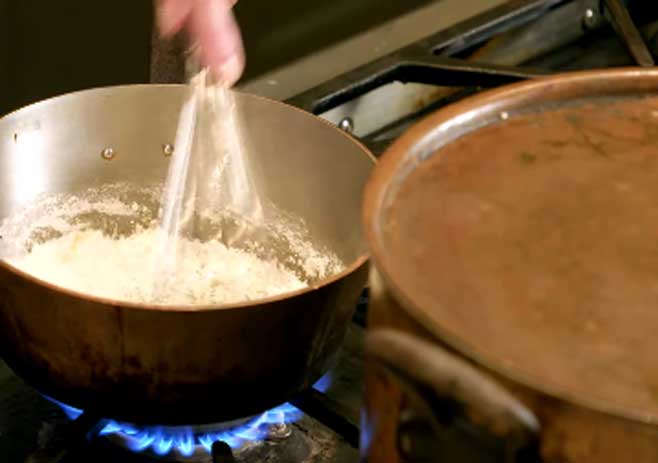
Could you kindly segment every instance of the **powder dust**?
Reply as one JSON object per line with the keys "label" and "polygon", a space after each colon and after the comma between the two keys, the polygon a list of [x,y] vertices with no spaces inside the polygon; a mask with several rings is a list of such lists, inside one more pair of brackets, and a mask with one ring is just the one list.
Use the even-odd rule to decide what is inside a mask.
{"label": "powder dust", "polygon": [[257,239],[263,234],[259,231],[268,226],[267,213],[259,186],[257,163],[251,162],[249,145],[241,130],[242,124],[234,92],[223,85],[213,83],[207,69],[202,71],[192,78],[188,87],[188,96],[180,112],[175,144],[176,148],[171,159],[163,189],[162,210],[158,224],[162,232],[159,238],[157,276],[154,282],[153,294],[157,297],[170,286],[181,266],[181,237],[197,237],[198,220],[201,215],[220,216],[230,215],[236,219],[230,226],[225,226],[219,239],[232,248],[247,241]]}

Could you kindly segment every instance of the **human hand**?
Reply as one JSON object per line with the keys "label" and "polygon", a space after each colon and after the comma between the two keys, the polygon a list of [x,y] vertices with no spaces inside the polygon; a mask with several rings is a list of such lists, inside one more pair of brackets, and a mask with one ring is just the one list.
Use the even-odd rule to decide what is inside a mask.
{"label": "human hand", "polygon": [[238,0],[156,0],[156,15],[158,27],[162,36],[169,37],[183,29],[187,31],[191,44],[197,48],[196,52],[201,65],[208,67],[216,79],[230,86],[236,83],[241,76],[245,65],[245,57],[240,30],[231,9]]}

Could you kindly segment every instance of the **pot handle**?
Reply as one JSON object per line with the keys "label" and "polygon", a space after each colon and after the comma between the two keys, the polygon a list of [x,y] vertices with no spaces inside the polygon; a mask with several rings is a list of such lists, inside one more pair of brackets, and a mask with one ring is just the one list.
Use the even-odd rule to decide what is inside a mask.
{"label": "pot handle", "polygon": [[[498,440],[503,440],[503,462],[526,461],[529,454],[536,455],[540,425],[534,413],[509,392],[487,375],[456,355],[439,346],[406,333],[389,328],[372,330],[367,334],[365,349],[369,364],[381,366],[418,399],[424,403],[422,408],[426,410],[424,422],[431,421],[434,435],[447,428],[438,422],[446,423],[460,418]],[[403,461],[426,461],[422,458],[406,457]],[[400,447],[400,431],[404,424],[400,422],[398,426],[398,447]],[[404,421],[404,409],[398,419]],[[417,424],[412,429],[419,430]]]}

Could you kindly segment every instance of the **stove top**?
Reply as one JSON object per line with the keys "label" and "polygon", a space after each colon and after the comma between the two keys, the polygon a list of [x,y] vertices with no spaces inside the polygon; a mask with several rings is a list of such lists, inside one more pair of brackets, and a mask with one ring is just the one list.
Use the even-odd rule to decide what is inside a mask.
{"label": "stove top", "polygon": [[[658,53],[658,3],[635,0],[511,0],[487,11],[373,60],[287,99],[288,103],[314,113],[358,136],[376,154],[381,154],[390,143],[413,123],[428,113],[481,90],[557,72],[627,66],[652,66]],[[262,87],[245,86],[260,92]]]}
{"label": "stove top", "polygon": [[[288,99],[289,103],[319,115],[361,139],[378,155],[402,132],[429,112],[483,89],[563,70],[588,69],[635,64],[651,66],[658,51],[658,3],[638,0],[513,0],[495,3],[499,6],[402,48],[378,55],[375,59]],[[220,461],[307,462],[355,462],[359,460],[358,441],[363,384],[361,377],[363,335],[365,327],[365,300],[356,315],[335,368],[331,371],[332,384],[324,393],[313,388],[287,404],[296,416],[292,423],[282,428],[278,422],[270,423],[275,429],[258,437],[257,442],[232,452],[208,440],[205,452],[190,452],[187,443],[177,443],[188,456],[170,452],[173,444],[166,439],[143,445],[148,451],[140,454],[125,450],[125,442],[116,443],[116,433],[104,432],[109,423],[84,414],[72,422],[59,406],[42,397],[19,379],[0,361],[0,459],[8,463],[38,463],[91,461],[103,463],[153,461],[160,448],[166,457],[204,461]],[[245,87],[260,94],[271,83],[263,82]],[[276,79],[285,79],[286,70],[278,70]],[[124,430],[123,440],[130,440],[132,431]]]}
{"label": "stove top", "polygon": [[[363,388],[360,369],[363,334],[363,327],[355,323],[351,327],[334,369],[311,391],[295,399],[292,404],[285,404],[266,414],[271,418],[261,417],[231,424],[231,429],[238,429],[237,433],[227,432],[228,425],[221,428],[206,426],[201,429],[188,428],[202,448],[194,448],[191,440],[187,446],[183,441],[184,428],[170,429],[165,428],[142,430],[118,429],[118,423],[84,418],[79,411],[62,406],[40,395],[14,375],[4,363],[0,363],[0,452],[3,462],[50,463],[56,462],[141,463],[152,461],[165,461],[308,462],[358,462],[358,425]],[[236,448],[222,455],[222,449],[213,448],[213,442],[221,440]],[[282,425],[282,417],[285,413],[290,423]],[[260,429],[250,426],[255,421]]]}

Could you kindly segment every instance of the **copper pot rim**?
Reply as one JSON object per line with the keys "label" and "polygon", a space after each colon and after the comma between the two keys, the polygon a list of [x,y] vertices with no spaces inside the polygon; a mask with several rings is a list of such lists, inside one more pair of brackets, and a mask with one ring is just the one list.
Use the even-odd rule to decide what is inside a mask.
{"label": "copper pot rim", "polygon": [[[393,296],[411,316],[433,335],[461,354],[487,369],[528,388],[573,405],[625,420],[658,426],[658,415],[641,409],[626,407],[574,393],[567,388],[509,365],[495,356],[477,348],[469,340],[450,331],[434,321],[414,300],[413,295],[396,283],[396,262],[386,253],[381,227],[388,203],[394,195],[393,187],[398,186],[420,161],[416,158],[431,155],[439,151],[446,144],[495,121],[492,115],[506,113],[502,120],[513,116],[513,109],[528,109],[541,103],[548,104],[597,97],[626,97],[652,93],[658,95],[658,69],[652,68],[627,67],[606,70],[568,72],[513,84],[482,92],[436,111],[414,125],[393,143],[379,160],[365,187],[362,214],[365,235],[370,249],[372,264]],[[445,130],[465,124],[470,117],[476,117],[475,111],[483,110],[491,116],[486,124],[473,126],[453,137],[447,136],[438,144],[432,142],[439,127]]]}
{"label": "copper pot rim", "polygon": [[[28,282],[66,296],[98,304],[102,306],[149,311],[175,313],[213,312],[219,310],[228,310],[260,307],[278,303],[305,295],[331,285],[354,273],[367,264],[370,256],[368,252],[364,252],[351,261],[342,271],[333,274],[305,287],[298,290],[281,293],[273,296],[228,304],[179,304],[175,305],[143,303],[110,298],[101,297],[66,288],[36,277],[10,264],[5,259],[0,259],[0,269],[7,271]],[[168,89],[183,89],[186,84],[129,84],[126,85],[102,86],[66,93],[35,102],[14,110],[0,118],[0,122],[17,116],[24,112],[65,99],[107,91],[117,91],[141,88]],[[325,119],[286,103],[258,95],[252,94],[237,90],[232,90],[242,97],[265,102],[269,104],[278,105],[292,111],[302,114],[310,120],[324,124],[342,137],[348,140],[353,144],[371,161],[372,165],[376,165],[377,159],[361,141],[347,133]]]}

